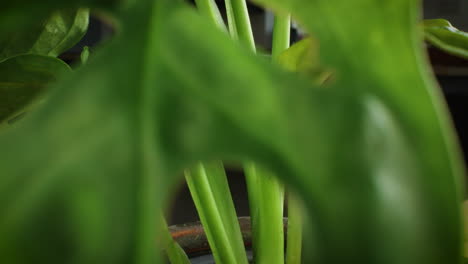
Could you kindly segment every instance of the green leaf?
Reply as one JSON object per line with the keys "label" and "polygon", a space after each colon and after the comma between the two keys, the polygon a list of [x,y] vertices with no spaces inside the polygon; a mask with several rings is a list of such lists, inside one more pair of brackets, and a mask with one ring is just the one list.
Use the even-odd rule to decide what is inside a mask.
{"label": "green leaf", "polygon": [[198,212],[201,221],[207,236],[210,247],[216,263],[225,263],[229,264],[243,263],[247,264],[248,262],[243,240],[236,213],[229,188],[223,165],[219,162],[213,162],[209,163],[199,163],[193,169],[185,171],[185,177]]}
{"label": "green leaf", "polygon": [[[418,31],[418,1],[408,0],[362,0],[356,1],[334,0],[322,1],[280,0],[257,0],[275,9],[291,11],[293,15],[321,44],[321,63],[335,72],[336,81],[329,88],[348,98],[342,101],[342,114],[335,116],[342,119],[339,126],[332,119],[331,108],[323,108],[322,113],[327,112],[327,125],[309,121],[317,127],[313,131],[322,131],[311,136],[308,146],[316,155],[308,154],[308,158],[290,157],[294,160],[303,159],[303,164],[314,164],[308,170],[316,172],[297,186],[305,194],[303,197],[315,222],[312,227],[316,232],[312,242],[316,249],[306,251],[320,263],[360,262],[365,263],[461,263],[460,183],[463,171],[456,142],[439,89],[430,75]],[[316,136],[321,137],[319,142],[312,140]]]}
{"label": "green leaf", "polygon": [[423,24],[425,39],[430,43],[442,50],[453,55],[463,58],[468,59],[468,33],[461,31],[456,28],[452,26],[450,22],[444,19],[431,19],[429,20],[424,20]]}
{"label": "green leaf", "polygon": [[47,85],[56,80],[57,76],[63,72],[71,70],[65,63],[60,60],[46,56],[34,55],[19,55],[6,60],[0,63],[0,127],[9,123],[15,122],[16,117],[21,116],[26,110],[41,98]]}
{"label": "green leaf", "polygon": [[0,10],[0,36],[2,37],[29,30],[40,24],[40,21],[44,21],[49,17],[59,10],[70,9],[76,9],[86,7],[99,9],[105,11],[109,11],[115,14],[118,9],[133,4],[134,0],[70,0],[66,1],[56,0],[45,0],[41,1],[31,0],[20,0],[16,1],[8,1],[2,4],[2,8]]}
{"label": "green leaf", "polygon": [[415,264],[462,263],[462,235],[459,185],[463,172],[447,112],[428,68],[419,39],[416,0],[313,0],[262,0],[273,8],[288,10],[321,42],[321,63],[336,74],[334,82],[324,89],[291,73],[284,72],[233,43],[223,33],[176,0],[138,1],[122,21],[123,34],[84,67],[60,82],[47,104],[16,127],[0,136],[0,260],[5,263],[151,263],[157,262],[155,247],[158,211],[168,199],[182,171],[200,160],[251,160],[274,172],[283,181],[293,187],[304,202],[310,219],[304,226],[315,232],[306,234],[305,263],[382,263]]}
{"label": "green leaf", "polygon": [[35,24],[30,28],[5,35],[0,38],[0,61],[13,56],[20,54],[30,53],[35,54],[52,56],[56,57],[73,46],[83,37],[87,30],[89,17],[89,9],[80,8],[82,9],[69,9],[55,12],[45,20]]}
{"label": "green leaf", "polygon": [[[165,250],[168,258],[171,264],[189,264],[191,263],[187,255],[182,248],[174,239],[171,235],[166,222],[164,218],[160,220],[160,228],[161,238],[162,246]],[[162,213],[161,216],[162,218]]]}
{"label": "green leaf", "polygon": [[320,65],[319,60],[319,55],[318,42],[311,37],[308,37],[296,43],[286,50],[281,53],[278,57],[278,63],[285,69],[293,72],[297,72],[302,74],[306,76],[318,84],[321,84],[327,80],[331,76],[331,72],[326,70]]}

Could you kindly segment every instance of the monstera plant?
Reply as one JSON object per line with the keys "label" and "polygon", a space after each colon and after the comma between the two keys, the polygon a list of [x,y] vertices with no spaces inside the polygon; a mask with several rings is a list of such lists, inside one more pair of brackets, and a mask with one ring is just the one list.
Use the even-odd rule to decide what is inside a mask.
{"label": "monstera plant", "polygon": [[[223,30],[214,16],[204,15],[182,0],[97,0],[43,1],[23,0],[7,2],[0,11],[0,92],[0,121],[10,127],[0,132],[0,261],[7,263],[162,263],[157,245],[167,234],[160,227],[164,221],[161,215],[185,169],[188,178],[203,175],[200,165],[216,160],[245,164],[246,170],[257,171],[259,167],[273,173],[304,202],[306,220],[303,263],[461,263],[463,242],[461,209],[463,168],[455,136],[439,89],[428,66],[421,27],[419,0],[256,0],[259,4],[271,9],[280,17],[292,16],[320,45],[320,53],[301,52],[298,46],[287,51],[290,55],[275,54],[277,64],[255,54],[246,22],[245,2],[237,0],[226,1],[231,11],[229,28]],[[97,50],[85,65],[72,71],[55,57],[81,37],[88,21],[75,12],[83,7],[100,9],[115,17],[119,26],[117,36],[108,44]],[[460,37],[455,42],[447,41],[447,31],[463,36],[448,25],[426,24],[431,28],[431,40],[461,56],[467,39]],[[58,31],[35,30],[36,21],[45,21]],[[40,105],[16,123],[18,116],[40,100]],[[304,63],[309,71],[297,73]],[[24,29],[37,34],[21,35]],[[64,16],[56,10],[71,10]],[[303,53],[305,63],[297,59]],[[23,47],[7,43],[23,43]]]}

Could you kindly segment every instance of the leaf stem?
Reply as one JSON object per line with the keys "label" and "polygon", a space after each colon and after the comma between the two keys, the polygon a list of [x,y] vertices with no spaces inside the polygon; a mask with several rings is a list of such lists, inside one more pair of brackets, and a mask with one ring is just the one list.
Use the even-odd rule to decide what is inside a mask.
{"label": "leaf stem", "polygon": [[[237,37],[240,42],[248,46],[252,51],[256,51],[255,41],[253,35],[246,0],[230,0],[225,2],[228,16],[228,21],[231,12],[234,21]],[[232,26],[229,27],[232,28]]]}
{"label": "leaf stem", "polygon": [[222,30],[227,32],[227,30],[222,17],[218,8],[214,0],[195,0],[198,9],[202,14],[203,15],[210,19],[216,26]]}
{"label": "leaf stem", "polygon": [[287,241],[286,260],[286,264],[301,264],[302,239],[302,232],[303,234],[302,225],[303,221],[301,201],[297,199],[295,195],[289,192],[288,195],[288,224]]}
{"label": "leaf stem", "polygon": [[[280,264],[284,263],[284,240],[283,217],[283,205],[284,201],[283,196],[284,188],[271,173],[263,169],[252,163],[245,164],[245,170],[251,215],[253,247],[255,263],[260,264]],[[290,14],[283,17],[277,16],[275,19],[273,35],[273,58],[275,59],[278,55],[289,47],[290,43]]]}
{"label": "leaf stem", "polygon": [[285,50],[290,47],[290,34],[291,18],[290,13],[286,15],[276,15],[274,21],[273,35],[272,46],[272,56],[274,60]]}
{"label": "leaf stem", "polygon": [[247,264],[248,262],[242,237],[233,202],[230,194],[229,187],[222,163],[220,162],[205,164],[199,163],[195,169],[185,172],[186,180],[193,199],[195,203],[201,221],[205,229],[206,234],[215,259],[216,263],[237,264]]}
{"label": "leaf stem", "polygon": [[162,246],[166,252],[168,257],[171,264],[189,264],[191,263],[189,259],[184,251],[180,246],[173,238],[170,233],[166,221],[162,215],[162,213],[160,213],[161,216],[159,222],[160,220],[160,234],[162,238]]}
{"label": "leaf stem", "polygon": [[283,217],[283,187],[270,172],[252,163],[246,163],[245,170],[252,223],[252,241],[254,253],[254,261],[258,264],[284,264],[284,240]]}
{"label": "leaf stem", "polygon": [[235,22],[234,15],[232,8],[231,0],[225,0],[225,5],[228,23],[228,28],[232,39],[237,40],[238,38],[238,36]]}

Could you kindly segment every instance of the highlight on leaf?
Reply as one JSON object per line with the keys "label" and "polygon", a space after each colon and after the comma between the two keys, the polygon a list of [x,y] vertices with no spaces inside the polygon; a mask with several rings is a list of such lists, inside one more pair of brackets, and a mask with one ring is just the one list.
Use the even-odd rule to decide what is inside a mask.
{"label": "highlight on leaf", "polygon": [[32,54],[44,55],[56,57],[73,46],[83,37],[87,30],[89,21],[89,9],[84,8],[78,9],[71,9],[56,11],[51,14],[45,21],[37,21],[30,27],[4,35],[0,35],[0,61],[16,55],[29,53]]}
{"label": "highlight on leaf", "polygon": [[428,42],[432,44],[438,48],[450,54],[463,58],[468,59],[468,33],[457,29],[448,21],[444,19],[430,19],[423,21],[423,26],[425,38]]}

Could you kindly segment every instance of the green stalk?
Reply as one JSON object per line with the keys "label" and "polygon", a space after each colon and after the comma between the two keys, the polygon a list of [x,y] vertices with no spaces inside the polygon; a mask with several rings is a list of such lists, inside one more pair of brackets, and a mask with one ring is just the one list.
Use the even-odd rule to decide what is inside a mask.
{"label": "green stalk", "polygon": [[234,22],[238,39],[242,43],[248,46],[252,51],[256,51],[255,43],[252,31],[247,5],[245,0],[230,0],[225,2],[228,16],[228,20],[231,11]]}
{"label": "green stalk", "polygon": [[237,40],[238,38],[238,36],[235,22],[234,15],[232,8],[231,0],[225,0],[226,14],[227,14],[228,26],[230,34],[232,39]]}
{"label": "green stalk", "polygon": [[237,264],[247,264],[248,262],[242,237],[233,202],[230,193],[229,187],[222,163],[220,162],[199,164],[192,170],[185,172],[186,181],[195,203],[201,221],[205,229],[206,234],[215,259],[216,263]]}
{"label": "green stalk", "polygon": [[289,14],[284,16],[276,15],[274,21],[273,35],[272,46],[272,56],[275,60],[278,56],[280,54],[290,46],[290,31],[291,21],[291,17]]}
{"label": "green stalk", "polygon": [[284,242],[283,219],[283,187],[271,173],[264,169],[260,168],[256,165],[252,163],[246,163],[245,170],[252,223],[252,242],[254,253],[254,260],[256,264],[284,264]]}
{"label": "green stalk", "polygon": [[169,231],[167,224],[165,220],[162,216],[162,214],[159,215],[161,215],[160,220],[160,233],[162,240],[162,246],[166,252],[167,255],[171,264],[189,264],[191,263],[189,259],[184,251],[177,242],[175,242]]}
{"label": "green stalk", "polygon": [[[255,263],[260,264],[280,264],[284,263],[284,242],[283,219],[283,205],[284,201],[283,196],[284,191],[282,186],[271,173],[251,163],[245,165],[245,170],[251,215],[253,247]],[[290,41],[290,14],[283,17],[276,16],[275,20],[273,34],[273,59],[276,59],[278,55],[289,47]]]}
{"label": "green stalk", "polygon": [[195,0],[198,9],[202,14],[203,15],[210,19],[215,25],[224,31],[228,31],[227,30],[222,17],[216,4],[214,0]]}
{"label": "green stalk", "polygon": [[286,260],[286,264],[301,264],[302,237],[303,232],[302,227],[303,220],[301,201],[296,198],[294,194],[288,193],[288,226],[287,241]]}
{"label": "green stalk", "polygon": [[250,214],[251,222],[252,244],[253,257],[255,261],[257,255],[259,242],[259,234],[258,229],[260,216],[259,218],[260,210],[259,210],[261,203],[261,192],[260,185],[256,171],[254,163],[244,163],[244,170],[246,181],[246,185],[248,194],[248,198]]}

